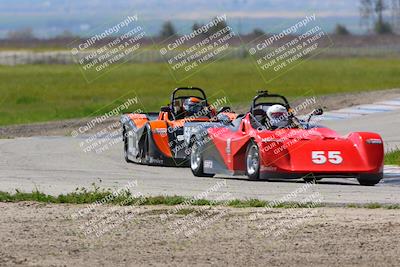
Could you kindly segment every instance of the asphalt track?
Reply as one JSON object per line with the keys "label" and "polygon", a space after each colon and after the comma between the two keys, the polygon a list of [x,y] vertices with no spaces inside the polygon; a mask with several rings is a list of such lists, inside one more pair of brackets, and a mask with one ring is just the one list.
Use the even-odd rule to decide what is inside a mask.
{"label": "asphalt track", "polygon": [[[92,182],[101,187],[117,189],[126,185],[130,182],[136,181],[138,186],[133,189],[145,195],[172,195],[195,196],[205,191],[209,191],[207,198],[217,198],[223,193],[229,192],[233,198],[247,199],[252,198],[267,200],[279,200],[304,185],[303,181],[287,180],[270,182],[266,181],[249,181],[244,177],[230,177],[218,176],[214,178],[200,178],[192,176],[190,170],[186,168],[151,167],[125,163],[122,154],[122,143],[118,142],[102,153],[84,152],[80,146],[81,138],[63,137],[31,137],[29,138],[5,139],[0,140],[0,191],[13,191],[17,189],[29,192],[37,188],[41,191],[50,194],[68,193],[79,187],[91,188]],[[400,173],[385,174],[385,180],[375,187],[359,186],[356,180],[350,179],[326,179],[291,200],[300,200],[313,192],[318,192],[322,197],[323,202],[330,203],[400,203]],[[365,116],[346,120],[328,121],[323,123],[344,134],[350,131],[375,131],[382,134],[387,149],[393,148],[400,145],[399,127],[400,123],[400,111]],[[215,191],[209,190],[218,183],[226,183]]]}

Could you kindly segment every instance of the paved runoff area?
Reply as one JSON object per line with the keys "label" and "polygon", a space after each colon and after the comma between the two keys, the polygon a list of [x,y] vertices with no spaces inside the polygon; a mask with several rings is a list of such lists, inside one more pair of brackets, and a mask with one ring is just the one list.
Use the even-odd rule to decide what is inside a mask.
{"label": "paved runoff area", "polygon": [[326,112],[323,116],[323,120],[345,120],[351,118],[355,118],[368,115],[379,113],[391,112],[396,111],[400,112],[400,98],[395,98],[390,100],[375,102],[377,103],[370,104],[358,105],[347,108]]}

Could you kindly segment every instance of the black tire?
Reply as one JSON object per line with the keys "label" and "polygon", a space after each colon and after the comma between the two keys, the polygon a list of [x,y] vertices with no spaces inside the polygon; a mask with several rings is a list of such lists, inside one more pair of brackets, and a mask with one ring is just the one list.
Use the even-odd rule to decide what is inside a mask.
{"label": "black tire", "polygon": [[360,185],[367,186],[373,186],[379,183],[383,178],[383,174],[381,173],[377,174],[360,174],[358,179],[357,177],[357,179],[360,184]]}
{"label": "black tire", "polygon": [[254,141],[251,141],[248,145],[247,149],[246,150],[245,162],[246,168],[246,174],[250,180],[259,180],[260,176],[260,162],[259,149],[257,145]]}
{"label": "black tire", "polygon": [[321,178],[310,177],[307,177],[303,178],[304,181],[308,183],[314,182],[315,181],[319,181],[323,179]]}
{"label": "black tire", "polygon": [[129,145],[127,136],[127,132],[124,126],[123,132],[123,136],[124,150],[124,158],[127,163],[132,163],[134,162],[130,160],[128,156],[128,147]]}
{"label": "black tire", "polygon": [[199,146],[197,142],[194,142],[191,146],[190,165],[191,170],[194,176],[199,177],[212,177],[216,174],[212,174],[204,173],[203,158],[201,151],[201,146]]}
{"label": "black tire", "polygon": [[149,134],[147,134],[151,131],[146,130],[142,135],[139,141],[139,152],[138,157],[141,163],[145,163],[148,155],[149,147]]}

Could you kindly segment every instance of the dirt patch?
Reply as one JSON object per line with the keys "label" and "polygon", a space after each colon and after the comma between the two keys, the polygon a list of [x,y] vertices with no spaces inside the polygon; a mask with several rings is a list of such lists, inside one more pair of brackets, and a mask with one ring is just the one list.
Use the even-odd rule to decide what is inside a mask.
{"label": "dirt patch", "polygon": [[[86,207],[81,205],[55,205],[24,202],[26,203],[0,203],[0,211],[2,215],[0,219],[0,266],[86,266],[90,265],[115,266],[161,266],[214,265],[289,266],[377,266],[396,266],[400,260],[400,210],[332,208],[311,209],[315,212],[300,224],[287,228],[279,235],[263,234],[264,230],[268,229],[267,222],[277,225],[284,220],[291,219],[291,211],[278,209],[267,212],[257,209],[210,208],[199,213],[198,218],[203,213],[222,215],[192,235],[175,234],[170,225],[184,218],[187,214],[171,214],[163,219],[162,214],[167,214],[171,207],[139,207],[131,211],[134,216],[101,236],[89,235],[85,236],[80,228],[91,218],[72,219],[71,215]],[[101,207],[91,211],[90,217],[111,207]],[[107,215],[114,213],[121,213],[122,207],[118,207]],[[261,212],[255,217],[256,211]]]}
{"label": "dirt patch", "polygon": [[[71,136],[73,131],[77,131],[81,127],[85,127],[90,124],[90,121],[94,118],[84,118],[80,119],[75,119],[58,121],[54,121],[42,123],[38,123],[18,125],[6,126],[0,127],[0,138],[28,137],[33,136]],[[105,129],[108,132],[115,130],[120,128],[119,117],[112,117],[102,122],[101,124],[97,124],[93,127],[92,127],[81,135],[90,135],[98,133]]]}
{"label": "dirt patch", "polygon": [[[82,119],[77,119],[39,123],[19,125],[7,126],[0,127],[0,138],[28,137],[33,136],[70,136],[72,132],[87,125],[93,118],[84,118]],[[400,89],[390,89],[387,90],[364,92],[333,94],[321,96],[317,97],[317,105],[322,107],[326,110],[335,110],[356,105],[373,103],[400,97]],[[120,127],[119,122],[119,117],[114,117],[107,120],[100,124],[97,124],[92,128],[83,134],[88,135],[98,133],[104,130],[108,132],[117,130]],[[249,106],[247,105],[241,105],[232,108],[237,112],[240,113],[248,112]],[[304,101],[304,98],[294,99],[291,106],[295,106]],[[304,110],[308,112],[310,110]]]}

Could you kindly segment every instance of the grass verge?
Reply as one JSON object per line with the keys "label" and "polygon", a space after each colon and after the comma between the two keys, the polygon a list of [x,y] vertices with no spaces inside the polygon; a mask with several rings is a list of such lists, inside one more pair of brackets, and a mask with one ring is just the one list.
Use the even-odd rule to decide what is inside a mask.
{"label": "grass verge", "polygon": [[[104,190],[97,187],[91,191],[83,188],[78,189],[74,192],[63,195],[54,196],[48,195],[38,191],[34,191],[30,193],[22,192],[17,190],[13,193],[0,191],[0,202],[13,202],[30,201],[59,204],[63,203],[74,204],[89,204],[98,203],[118,205],[162,205],[173,206],[177,205],[198,206],[225,206],[237,208],[252,208],[257,207],[280,208],[284,209],[293,208],[310,208],[327,207],[327,205],[322,203],[321,204],[297,202],[283,202],[277,205],[271,206],[270,202],[256,199],[241,200],[237,199],[226,202],[216,201],[201,199],[194,200],[183,196],[165,196],[143,197],[134,197],[129,191],[125,191],[115,194],[109,190]],[[360,208],[375,209],[379,208],[392,209],[400,209],[400,204],[393,204],[389,205],[376,203],[362,204],[349,204],[345,207],[352,208]],[[184,208],[182,212],[189,213],[193,210],[189,208]]]}
{"label": "grass verge", "polygon": [[385,164],[388,165],[400,165],[400,150],[398,149],[397,149],[385,154]]}
{"label": "grass verge", "polygon": [[[77,65],[34,65],[0,66],[0,125],[19,124],[95,116],[106,113],[126,101],[127,98],[137,95],[142,105],[131,106],[128,110],[133,111],[139,108],[149,111],[159,110],[160,106],[168,104],[172,89],[181,86],[196,86],[204,88],[209,96],[226,92],[230,104],[248,106],[256,91],[263,88],[292,97],[303,96],[307,91],[311,94],[322,95],[333,93],[338,93],[396,88],[400,86],[400,59],[358,58],[348,58],[340,59],[330,58],[309,60],[303,62],[280,77],[266,84],[251,60],[230,60],[220,61],[212,64],[182,82],[176,82],[171,75],[166,63],[125,64],[114,69],[92,82],[86,81]],[[273,77],[277,74],[273,72],[265,73],[265,77]]]}

